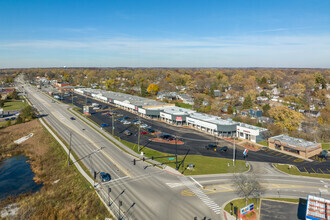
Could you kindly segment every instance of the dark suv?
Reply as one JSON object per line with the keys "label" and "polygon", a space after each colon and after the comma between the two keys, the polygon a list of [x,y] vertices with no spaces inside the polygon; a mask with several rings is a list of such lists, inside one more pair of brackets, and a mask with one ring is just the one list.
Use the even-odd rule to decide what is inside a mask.
{"label": "dark suv", "polygon": [[220,148],[220,152],[226,152],[228,149],[228,147],[226,146],[224,146]]}
{"label": "dark suv", "polygon": [[205,146],[206,150],[214,150],[218,147],[216,145],[212,144],[207,144],[209,145]]}

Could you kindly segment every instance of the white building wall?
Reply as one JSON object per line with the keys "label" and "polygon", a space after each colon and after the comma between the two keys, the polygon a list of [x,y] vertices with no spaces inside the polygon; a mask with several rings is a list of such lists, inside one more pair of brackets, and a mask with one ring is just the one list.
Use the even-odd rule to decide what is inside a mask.
{"label": "white building wall", "polygon": [[199,126],[210,129],[215,130],[217,130],[217,125],[215,124],[210,123],[199,120],[194,118],[188,117],[187,116],[186,121],[187,123],[191,124],[195,124],[195,126]]}

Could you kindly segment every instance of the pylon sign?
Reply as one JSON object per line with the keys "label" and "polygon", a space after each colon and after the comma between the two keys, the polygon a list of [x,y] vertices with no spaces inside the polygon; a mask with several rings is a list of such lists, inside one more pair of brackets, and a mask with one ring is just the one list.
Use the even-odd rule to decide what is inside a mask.
{"label": "pylon sign", "polygon": [[248,150],[246,148],[243,152],[243,155],[246,156],[248,152]]}

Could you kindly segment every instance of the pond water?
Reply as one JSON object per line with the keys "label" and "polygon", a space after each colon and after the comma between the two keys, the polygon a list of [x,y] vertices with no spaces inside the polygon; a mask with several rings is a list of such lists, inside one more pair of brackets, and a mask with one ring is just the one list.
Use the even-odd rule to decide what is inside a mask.
{"label": "pond water", "polygon": [[35,183],[32,179],[35,175],[32,171],[29,163],[27,163],[28,159],[20,154],[19,156],[15,156],[8,159],[3,160],[0,164],[0,200],[4,199],[10,195],[14,196],[23,193],[31,192],[32,193],[37,191],[43,186]]}

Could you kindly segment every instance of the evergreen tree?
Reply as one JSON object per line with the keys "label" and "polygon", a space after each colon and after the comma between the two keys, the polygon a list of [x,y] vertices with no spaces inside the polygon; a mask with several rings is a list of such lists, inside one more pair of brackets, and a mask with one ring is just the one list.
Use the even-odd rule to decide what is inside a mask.
{"label": "evergreen tree", "polygon": [[248,97],[245,97],[242,107],[244,109],[248,109],[252,107],[253,105],[253,103],[250,95],[246,96]]}

